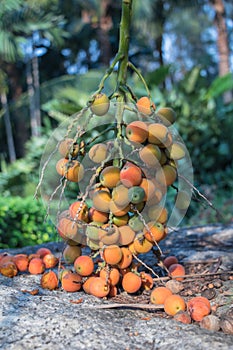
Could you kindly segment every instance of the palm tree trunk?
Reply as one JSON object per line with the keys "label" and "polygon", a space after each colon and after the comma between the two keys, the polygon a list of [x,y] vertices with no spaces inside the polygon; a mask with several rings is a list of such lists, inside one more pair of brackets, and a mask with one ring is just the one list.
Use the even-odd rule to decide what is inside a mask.
{"label": "palm tree trunk", "polygon": [[31,62],[29,59],[26,64],[26,76],[28,92],[29,102],[30,118],[31,132],[32,136],[39,136],[39,133],[36,115],[35,109],[36,111],[35,102],[35,92],[33,83],[33,79],[31,66]]}
{"label": "palm tree trunk", "polygon": [[40,89],[39,72],[39,68],[38,57],[35,55],[32,59],[32,70],[33,74],[34,90],[34,96],[35,112],[35,116],[37,123],[38,131],[38,135],[40,135],[41,131],[41,119],[40,100]]}
{"label": "palm tree trunk", "polygon": [[[230,53],[228,40],[228,36],[225,17],[225,11],[224,2],[221,0],[211,0],[212,5],[215,11],[215,20],[214,20],[217,31],[217,43],[219,55],[219,76],[223,76],[229,73],[230,71]],[[224,98],[224,102],[227,103],[231,102],[233,97],[231,91],[227,91],[226,93],[225,91],[223,98]]]}
{"label": "palm tree trunk", "polygon": [[2,106],[5,111],[4,116],[4,120],[6,132],[7,142],[9,154],[9,158],[11,164],[12,163],[16,160],[16,155],[14,143],[12,128],[10,120],[10,115],[8,105],[7,96],[5,92],[2,92],[0,96]]}

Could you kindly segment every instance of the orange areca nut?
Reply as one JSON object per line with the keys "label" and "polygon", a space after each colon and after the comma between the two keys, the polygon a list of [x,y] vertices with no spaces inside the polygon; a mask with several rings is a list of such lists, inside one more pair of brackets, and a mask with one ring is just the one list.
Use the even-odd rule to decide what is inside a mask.
{"label": "orange areca nut", "polygon": [[112,166],[108,166],[101,171],[99,178],[102,185],[110,189],[114,188],[119,182],[120,180],[120,170],[118,167]]}
{"label": "orange areca nut", "polygon": [[93,195],[93,207],[98,210],[103,212],[107,213],[110,211],[110,207],[111,195],[110,193],[104,190],[102,190],[95,192]]}
{"label": "orange areca nut", "polygon": [[103,143],[98,143],[100,144],[96,144],[91,147],[88,153],[90,159],[95,163],[100,163],[106,159],[107,155],[107,145]]}
{"label": "orange areca nut", "polygon": [[132,272],[127,272],[123,277],[122,282],[122,286],[124,290],[128,293],[135,293],[140,289],[142,282],[142,281],[141,277],[136,274]]}
{"label": "orange areca nut", "polygon": [[151,290],[153,287],[154,283],[153,279],[151,275],[142,271],[141,273],[140,271],[140,275],[142,280],[142,287],[146,290]]}
{"label": "orange areca nut", "polygon": [[5,262],[1,264],[0,268],[0,272],[3,276],[11,278],[15,277],[18,273],[18,270],[14,262],[12,261],[5,261]]}
{"label": "orange areca nut", "polygon": [[70,272],[63,274],[61,280],[62,287],[65,291],[70,292],[76,292],[80,290],[82,286],[82,278],[78,273],[74,272]]}
{"label": "orange areca nut", "polygon": [[67,138],[63,140],[62,140],[59,145],[58,150],[61,155],[62,156],[67,159],[69,159],[69,157],[75,157],[78,155],[79,149],[79,145],[71,138]]}
{"label": "orange areca nut", "polygon": [[116,286],[114,286],[110,285],[110,290],[108,294],[109,297],[114,297],[118,294],[118,290]]}
{"label": "orange areca nut", "polygon": [[118,269],[113,267],[110,269],[104,268],[100,270],[100,274],[99,276],[108,281],[111,286],[113,286],[117,285],[120,279],[120,273]]}
{"label": "orange areca nut", "polygon": [[104,191],[110,194],[110,189],[104,186],[103,186],[99,183],[95,186],[93,187],[95,188],[90,189],[89,192],[89,198],[92,199],[93,199],[93,197],[95,193],[100,191]]}
{"label": "orange areca nut", "polygon": [[46,269],[50,268],[54,268],[58,263],[59,259],[53,254],[52,253],[50,254],[46,254],[43,258],[42,260],[44,264]]}
{"label": "orange areca nut", "polygon": [[144,178],[143,178],[140,184],[140,188],[141,186],[144,190],[145,195],[143,199],[145,201],[150,201],[155,196],[155,192],[156,190],[155,185],[152,180]]}
{"label": "orange areca nut", "polygon": [[161,145],[166,145],[168,142],[170,134],[170,132],[166,126],[162,124],[156,123],[152,123],[154,124],[150,124],[148,128],[148,139],[149,143],[155,144],[160,146]]}
{"label": "orange areca nut", "polygon": [[130,162],[127,162],[121,170],[120,173],[120,178],[121,182],[125,187],[129,188],[133,186],[139,186],[142,180],[142,172],[140,168],[134,164]]}
{"label": "orange areca nut", "polygon": [[133,250],[137,253],[135,254],[147,253],[152,249],[153,245],[153,243],[152,243],[144,237],[139,236],[138,238],[137,236],[133,243]]}
{"label": "orange areca nut", "polygon": [[188,309],[192,308],[193,304],[197,301],[201,301],[202,302],[210,309],[211,309],[211,305],[209,300],[205,297],[201,296],[196,296],[198,297],[194,297],[190,299],[187,303],[187,307]]}
{"label": "orange areca nut", "polygon": [[143,231],[144,233],[145,238],[152,243],[161,241],[163,239],[164,235],[164,227],[161,223],[152,221],[147,224],[147,228],[146,226]]}
{"label": "orange areca nut", "polygon": [[91,276],[89,277],[83,282],[82,287],[85,292],[85,293],[90,294],[90,285],[92,282],[93,281],[94,281],[97,276]]}
{"label": "orange areca nut", "polygon": [[146,123],[141,121],[135,121],[131,123],[126,127],[126,136],[130,141],[135,142],[142,143],[147,140],[148,134],[148,127]]}
{"label": "orange areca nut", "polygon": [[182,323],[187,324],[191,324],[192,320],[188,312],[186,311],[180,311],[174,315],[174,320],[175,320]]}
{"label": "orange areca nut", "polygon": [[156,108],[155,104],[153,102],[152,105],[150,99],[146,96],[142,96],[144,97],[139,98],[136,104],[139,112],[146,115],[151,115]]}
{"label": "orange areca nut", "polygon": [[65,240],[71,239],[72,240],[76,240],[76,239],[78,235],[79,228],[77,224],[72,220],[64,217],[60,219],[57,228],[57,230],[61,238],[62,238]]}
{"label": "orange areca nut", "polygon": [[94,263],[91,257],[87,256],[88,255],[85,255],[77,257],[75,261],[74,262],[74,268],[77,273],[82,276],[89,276],[93,273],[94,269]]}
{"label": "orange areca nut", "polygon": [[109,204],[109,209],[112,214],[119,217],[120,216],[126,215],[129,211],[130,209],[130,205],[124,206],[126,207],[116,205],[114,201],[112,199]]}
{"label": "orange areca nut", "polygon": [[46,289],[53,290],[58,288],[58,285],[59,281],[56,273],[55,272],[50,270],[49,272],[46,272],[42,275],[40,283],[41,283],[42,288]]}
{"label": "orange areca nut", "polygon": [[103,251],[103,258],[105,261],[107,263],[111,265],[115,265],[119,263],[122,258],[122,252],[121,248],[117,245],[110,245],[106,247],[105,247]]}
{"label": "orange areca nut", "polygon": [[181,277],[175,277],[178,276],[184,276],[185,274],[185,270],[184,266],[178,263],[174,264],[173,264],[169,266],[168,270],[170,274],[174,279],[174,276],[176,280],[181,281],[185,278]]}
{"label": "orange areca nut", "polygon": [[106,282],[104,278],[100,277],[94,277],[90,283],[90,289],[89,287],[90,294],[100,298],[106,297],[109,293],[110,291],[110,285],[107,283]]}
{"label": "orange areca nut", "polygon": [[88,220],[88,208],[86,204],[80,201],[76,201],[72,203],[69,208],[69,212],[72,219],[79,220],[87,222]]}
{"label": "orange areca nut", "polygon": [[18,271],[22,272],[27,271],[29,262],[28,256],[25,254],[18,254],[13,257],[13,261],[16,266],[18,270]]}
{"label": "orange areca nut", "polygon": [[93,221],[101,223],[106,223],[108,221],[109,215],[108,213],[104,212],[98,210],[93,207],[90,207],[88,213],[88,217],[89,221]]}
{"label": "orange areca nut", "polygon": [[50,249],[45,247],[43,247],[39,248],[36,252],[36,254],[37,254],[41,257],[39,258],[43,258],[46,254],[52,254],[51,250]]}
{"label": "orange areca nut", "polygon": [[139,156],[143,163],[144,162],[147,166],[151,167],[155,167],[157,168],[160,164],[161,155],[161,151],[159,147],[158,146],[154,144],[149,143],[147,144],[139,150]]}
{"label": "orange areca nut", "polygon": [[64,177],[68,180],[72,182],[78,182],[82,180],[84,175],[84,168],[82,164],[81,164],[76,160],[70,160],[63,158],[59,160],[56,165],[56,169],[59,175]]}
{"label": "orange areca nut", "polygon": [[117,264],[118,268],[123,269],[124,269],[130,266],[132,262],[133,258],[132,254],[128,247],[121,247],[122,257],[119,263]]}
{"label": "orange areca nut", "polygon": [[172,293],[168,288],[164,287],[155,287],[151,292],[150,299],[151,303],[156,304],[164,304],[165,301],[168,296],[172,295]]}
{"label": "orange areca nut", "polygon": [[211,310],[210,304],[207,298],[202,297],[202,299],[199,297],[198,297],[190,300],[187,304],[188,310],[191,317],[194,321],[200,322],[206,316],[210,314]]}
{"label": "orange areca nut", "polygon": [[30,274],[42,274],[45,270],[45,266],[42,259],[40,258],[32,258],[34,259],[30,260],[28,267],[28,270]]}
{"label": "orange areca nut", "polygon": [[173,316],[179,312],[180,311],[185,311],[186,309],[186,305],[185,301],[181,296],[173,294],[167,297],[164,302],[164,309],[167,314],[171,316]]}
{"label": "orange areca nut", "polygon": [[[5,263],[6,262],[13,262],[13,260],[14,256],[7,253],[3,253],[1,254],[0,255],[0,267],[1,269],[1,265]],[[38,256],[39,258],[39,255]]]}

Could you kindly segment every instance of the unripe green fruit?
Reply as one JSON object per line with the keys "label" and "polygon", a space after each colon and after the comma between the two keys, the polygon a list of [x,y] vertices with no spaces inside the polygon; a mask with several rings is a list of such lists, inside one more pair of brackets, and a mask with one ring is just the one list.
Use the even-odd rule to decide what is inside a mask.
{"label": "unripe green fruit", "polygon": [[94,100],[90,108],[93,114],[98,115],[96,116],[101,116],[105,115],[108,111],[109,109],[110,103],[109,99],[106,94],[101,93],[96,95]]}
{"label": "unripe green fruit", "polygon": [[128,194],[129,201],[134,204],[138,204],[138,203],[142,202],[145,196],[145,192],[143,188],[139,186],[134,186],[129,189]]}
{"label": "unripe green fruit", "polygon": [[133,231],[137,232],[142,231],[144,227],[144,223],[142,221],[139,216],[135,215],[136,216],[131,217],[128,223],[128,224]]}
{"label": "unripe green fruit", "polygon": [[176,118],[176,114],[174,110],[172,108],[164,107],[165,108],[160,108],[157,113],[157,114],[163,122],[165,126],[168,126],[174,123]]}
{"label": "unripe green fruit", "polygon": [[92,223],[91,221],[89,225],[87,225],[86,232],[86,236],[90,239],[96,241],[100,240],[99,239],[99,227],[101,227],[102,223],[96,222],[93,221]]}

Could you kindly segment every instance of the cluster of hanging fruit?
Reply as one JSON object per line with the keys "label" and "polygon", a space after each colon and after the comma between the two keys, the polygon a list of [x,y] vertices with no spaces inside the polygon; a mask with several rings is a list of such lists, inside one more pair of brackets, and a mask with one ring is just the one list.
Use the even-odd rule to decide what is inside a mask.
{"label": "cluster of hanging fruit", "polygon": [[[56,171],[59,175],[58,188],[63,180],[62,193],[64,194],[67,184],[71,182],[77,185],[77,200],[66,203],[66,207],[57,214],[57,230],[59,235],[67,244],[67,250],[74,251],[76,245],[77,257],[81,254],[80,249],[87,246],[90,250],[90,256],[95,257],[99,256],[109,273],[114,269],[128,269],[134,273],[135,258],[140,254],[145,254],[154,249],[159,257],[161,252],[158,243],[165,238],[168,233],[167,225],[169,214],[166,204],[166,196],[169,187],[173,186],[177,179],[177,163],[186,157],[186,149],[184,145],[172,131],[172,125],[175,120],[175,112],[170,108],[160,108],[157,112],[155,105],[151,103],[149,97],[142,97],[135,104],[111,102],[105,94],[98,94],[85,113],[84,121],[91,125],[91,121],[95,119],[95,127],[81,127],[74,137],[66,137],[61,139],[57,146],[56,153]],[[176,191],[175,204],[177,210],[182,214],[186,211],[190,201],[190,194],[185,191]],[[116,137],[112,139],[108,138],[108,132],[113,132]],[[60,193],[58,201],[62,202],[62,197]],[[116,118],[120,113],[120,120]]]}

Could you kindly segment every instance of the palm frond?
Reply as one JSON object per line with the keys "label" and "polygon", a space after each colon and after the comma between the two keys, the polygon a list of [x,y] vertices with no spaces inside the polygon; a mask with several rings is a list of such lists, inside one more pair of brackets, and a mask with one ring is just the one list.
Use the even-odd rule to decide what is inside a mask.
{"label": "palm frond", "polygon": [[15,61],[15,60],[19,54],[19,51],[16,42],[12,33],[2,30],[0,32],[0,55],[2,59],[2,60],[11,62]]}
{"label": "palm frond", "polygon": [[20,9],[24,2],[23,0],[1,0],[0,13],[0,19],[2,19],[1,17],[7,12],[11,11],[18,10]]}

